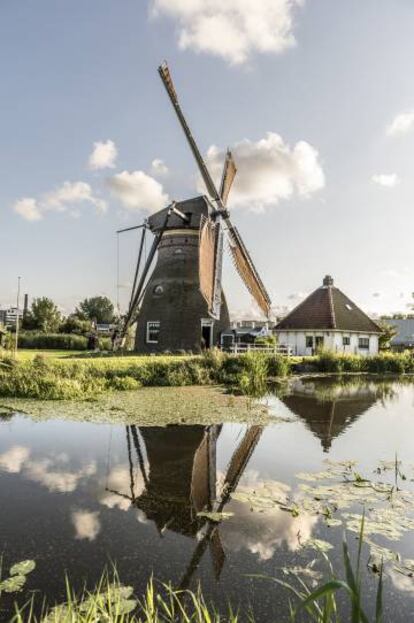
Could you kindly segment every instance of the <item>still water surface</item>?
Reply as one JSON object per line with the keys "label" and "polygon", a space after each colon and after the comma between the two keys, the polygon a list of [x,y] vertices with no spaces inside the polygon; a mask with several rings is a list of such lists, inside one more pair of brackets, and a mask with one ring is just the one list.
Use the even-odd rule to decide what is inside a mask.
{"label": "still water surface", "polygon": [[[26,592],[18,598],[23,602],[31,590],[39,590],[52,601],[63,600],[65,571],[79,588],[86,582],[91,589],[107,563],[115,562],[123,582],[132,585],[140,595],[152,573],[159,580],[194,589],[200,580],[206,595],[221,609],[229,601],[235,606],[252,607],[258,621],[287,621],[286,593],[274,583],[250,577],[259,574],[280,578],[282,567],[304,566],[318,556],[316,550],[301,546],[310,538],[324,539],[335,547],[328,553],[340,573],[341,547],[344,526],[329,527],[321,516],[301,512],[297,517],[279,508],[258,512],[248,503],[231,498],[231,493],[255,492],[265,483],[273,492],[288,485],[293,493],[301,484],[296,474],[325,470],[327,458],[334,461],[357,460],[358,473],[370,476],[382,461],[393,461],[396,453],[405,473],[404,489],[412,490],[414,454],[414,383],[360,379],[344,383],[334,379],[294,381],[291,387],[265,399],[276,420],[265,427],[223,422],[223,426],[186,426],[148,427],[94,424],[55,420],[39,422],[18,414],[0,422],[0,546],[4,568],[22,559],[35,559],[38,567],[29,578]],[[391,570],[386,577],[385,621],[414,621],[414,579]],[[405,558],[414,559],[414,533],[408,530],[397,544],[379,536],[376,542],[399,551]],[[233,514],[216,528],[197,512],[214,507]],[[364,583],[367,602],[373,602],[377,579],[368,571]],[[0,620],[8,621],[12,601],[2,598]],[[347,532],[352,551],[356,549],[355,533]]]}

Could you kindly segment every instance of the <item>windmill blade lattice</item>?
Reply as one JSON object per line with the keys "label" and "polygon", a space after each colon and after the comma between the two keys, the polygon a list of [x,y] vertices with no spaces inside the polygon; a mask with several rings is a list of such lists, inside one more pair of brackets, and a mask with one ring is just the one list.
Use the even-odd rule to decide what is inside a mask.
{"label": "windmill blade lattice", "polygon": [[270,313],[271,304],[271,300],[246,247],[243,242],[237,228],[233,227],[229,219],[225,219],[228,226],[228,245],[233,261],[235,267],[245,285],[264,314],[268,317]]}
{"label": "windmill blade lattice", "polygon": [[220,189],[220,195],[223,205],[226,206],[227,204],[229,194],[235,178],[237,173],[237,168],[232,156],[231,150],[227,150],[226,157],[224,165]]}

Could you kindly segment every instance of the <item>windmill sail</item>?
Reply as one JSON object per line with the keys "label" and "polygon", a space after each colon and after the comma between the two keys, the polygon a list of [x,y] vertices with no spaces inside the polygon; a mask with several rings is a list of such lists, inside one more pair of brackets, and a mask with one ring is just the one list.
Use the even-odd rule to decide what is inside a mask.
{"label": "windmill sail", "polygon": [[188,125],[179,103],[177,95],[168,66],[165,61],[158,69],[159,74],[161,78],[174,108],[177,116],[198,166],[209,195],[216,201],[220,201],[220,197],[212,179],[195,140]]}
{"label": "windmill sail", "polygon": [[229,219],[225,219],[229,228],[228,232],[229,236],[229,246],[235,267],[246,286],[260,308],[266,316],[269,316],[271,303],[270,298],[262,281],[244,244],[236,228],[231,225]]}
{"label": "windmill sail", "polygon": [[227,225],[230,242],[230,248],[235,266],[246,286],[264,313],[268,316],[270,312],[270,298],[244,244],[236,229],[231,225],[225,207],[237,170],[230,151],[227,152],[220,189],[219,193],[217,189],[181,109],[178,98],[167,63],[163,63],[158,69],[159,73],[199,169],[208,193],[215,203],[215,235],[214,262],[212,258],[213,238],[211,225],[206,226],[200,237],[200,245],[203,244],[203,249],[200,248],[200,273],[201,291],[208,305],[209,313],[215,318],[220,318],[222,266],[222,248],[223,242],[222,223],[223,217]]}
{"label": "windmill sail", "polygon": [[200,289],[203,296],[207,303],[209,310],[213,308],[214,286],[214,273],[215,251],[215,243],[216,235],[215,224],[209,219],[202,217],[200,231],[199,256],[199,267]]}
{"label": "windmill sail", "polygon": [[229,194],[237,172],[237,168],[233,159],[232,154],[228,149],[226,156],[223,171],[220,189],[220,195],[223,205],[226,206]]}
{"label": "windmill sail", "polygon": [[[163,63],[158,69],[159,73],[189,145],[195,159],[209,195],[216,203],[216,227],[214,254],[214,262],[211,261],[211,244],[206,242],[204,251],[199,256],[206,256],[205,260],[200,260],[200,275],[204,272],[201,291],[208,304],[209,314],[215,318],[220,318],[221,297],[222,259],[220,253],[222,254],[222,234],[220,224],[221,214],[224,208],[219,194],[203,158],[196,142],[187,123],[186,119],[179,103],[178,98],[167,63]],[[213,275],[211,275],[211,266],[213,266]],[[205,237],[210,240],[210,235]],[[213,286],[211,287],[211,281],[213,281]]]}
{"label": "windmill sail", "polygon": [[220,224],[202,216],[201,221],[199,244],[199,271],[200,289],[203,296],[207,303],[210,315],[216,318],[220,316],[221,294],[221,262],[223,247],[223,236]]}

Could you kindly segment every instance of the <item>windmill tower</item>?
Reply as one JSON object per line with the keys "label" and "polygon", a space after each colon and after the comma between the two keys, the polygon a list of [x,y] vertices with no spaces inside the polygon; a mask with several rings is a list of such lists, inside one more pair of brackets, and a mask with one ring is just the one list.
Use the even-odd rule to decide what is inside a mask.
{"label": "windmill tower", "polygon": [[[229,327],[229,314],[222,288],[222,264],[225,235],[236,268],[250,293],[267,317],[270,310],[270,298],[237,229],[233,226],[226,205],[237,170],[229,150],[225,160],[220,189],[215,185],[182,112],[167,64],[163,63],[158,70],[168,95],[196,162],[207,191],[207,195],[173,203],[150,217],[140,226],[142,233],[130,302],[119,337],[121,344],[131,324],[137,323],[135,350],[145,353],[185,350],[195,352],[219,344],[220,333]],[[155,236],[147,259],[141,270],[142,253],[147,229]],[[150,271],[157,251],[157,261],[150,276]]]}

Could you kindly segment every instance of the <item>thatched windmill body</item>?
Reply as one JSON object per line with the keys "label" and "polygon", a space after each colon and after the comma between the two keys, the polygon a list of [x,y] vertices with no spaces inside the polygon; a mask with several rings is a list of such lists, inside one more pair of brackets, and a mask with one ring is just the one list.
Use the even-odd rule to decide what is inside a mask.
{"label": "thatched windmill body", "polygon": [[[119,337],[121,343],[132,323],[137,323],[135,347],[138,352],[157,352],[185,350],[196,352],[217,344],[221,334],[229,325],[229,314],[222,288],[222,270],[224,239],[226,234],[234,264],[247,288],[266,316],[270,310],[270,298],[237,229],[232,225],[226,205],[237,170],[230,152],[226,156],[220,188],[215,185],[182,112],[167,64],[159,66],[160,75],[196,162],[207,191],[207,195],[173,203],[150,217],[140,226],[142,233],[130,302]],[[144,242],[147,229],[155,236],[146,261],[141,268]],[[157,261],[151,275],[150,270],[157,252]]]}

